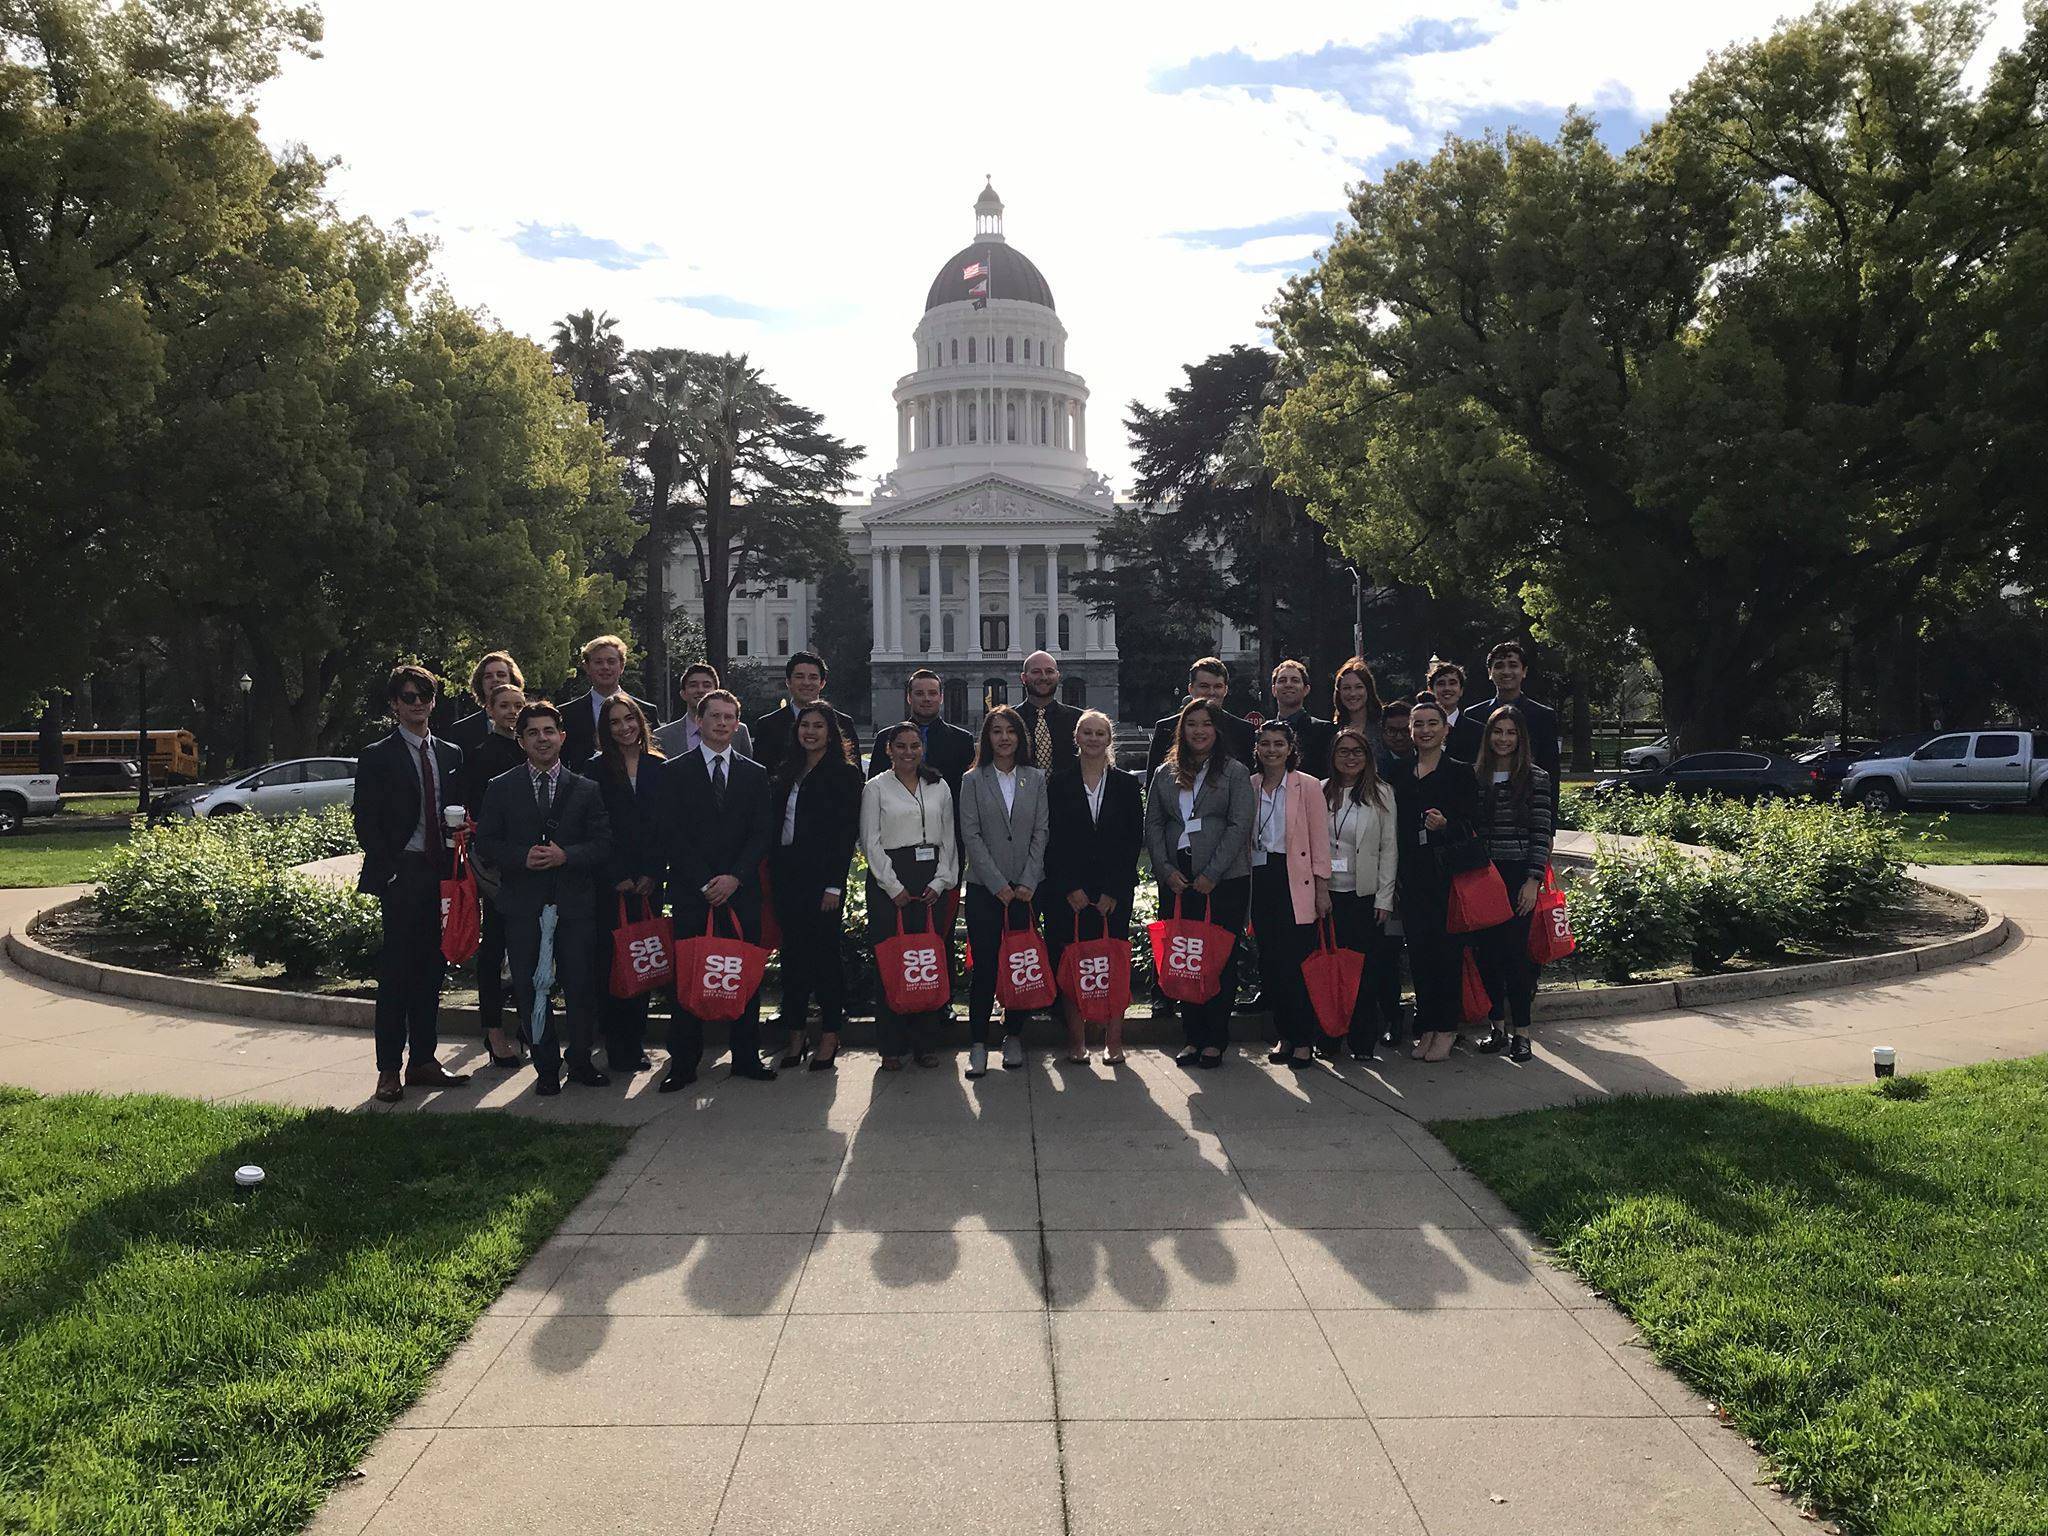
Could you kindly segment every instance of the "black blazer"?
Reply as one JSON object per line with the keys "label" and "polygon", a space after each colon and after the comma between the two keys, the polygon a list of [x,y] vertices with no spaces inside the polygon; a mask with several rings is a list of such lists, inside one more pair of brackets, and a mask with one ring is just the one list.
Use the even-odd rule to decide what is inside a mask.
{"label": "black blazer", "polygon": [[[1225,710],[1218,710],[1223,720],[1218,734],[1228,755],[1248,768],[1252,766],[1256,733],[1249,720]],[[1178,711],[1155,722],[1148,752],[1145,780],[1149,783],[1160,765],[1164,763],[1172,747],[1179,718]]]}
{"label": "black blazer", "polygon": [[1469,765],[1476,760],[1483,736],[1485,705],[1461,705],[1459,718],[1446,735],[1444,750],[1446,756],[1453,757]]}
{"label": "black blazer", "polygon": [[636,781],[629,783],[600,753],[583,772],[600,790],[611,829],[613,846],[604,873],[606,889],[613,889],[620,882],[649,876],[658,882],[662,874],[660,823],[663,796],[662,777],[668,766],[666,759],[642,753]]}
{"label": "black blazer", "polygon": [[731,902],[749,939],[759,934],[760,894],[759,871],[772,846],[774,831],[770,776],[759,763],[732,752],[723,807],[714,804],[709,772],[701,750],[676,759],[663,770],[659,823],[664,899],[672,905],[679,939],[701,934],[707,909],[700,890],[715,876],[728,875],[740,882]]}
{"label": "black blazer", "polygon": [[490,731],[473,749],[466,746],[458,780],[460,801],[469,811],[472,822],[480,820],[482,803],[490,780],[525,761],[524,753],[513,738]]}
{"label": "black blazer", "polygon": [[1301,770],[1320,780],[1330,776],[1330,752],[1336,732],[1335,723],[1319,718],[1304,709],[1291,716],[1278,716],[1293,729],[1301,762]]}
{"label": "black blazer", "polygon": [[826,888],[846,891],[854,848],[858,842],[863,780],[859,770],[850,763],[825,761],[800,783],[792,843],[781,845],[781,835],[790,796],[799,786],[772,784],[771,862],[777,903],[793,910],[816,910]]}
{"label": "black blazer", "polygon": [[[381,894],[396,876],[399,858],[421,817],[420,780],[412,750],[395,727],[391,733],[358,753],[353,802],[353,822],[363,854],[357,889],[366,894]],[[462,803],[459,786],[463,756],[461,749],[440,738],[429,737],[437,772],[437,795],[440,807]],[[430,838],[445,839],[444,829],[430,829]]]}
{"label": "black blazer", "polygon": [[[926,729],[925,763],[946,781],[957,807],[960,799],[960,783],[971,766],[977,747],[975,735],[940,718]],[[891,768],[883,742],[883,735],[895,721],[877,727],[877,737],[870,755],[866,776],[873,779]]]}
{"label": "black blazer", "polygon": [[[794,710],[785,704],[749,723],[754,750],[753,757],[773,777],[794,745]],[[859,739],[851,716],[835,709],[841,732],[853,745],[853,749],[858,755]]]}
{"label": "black blazer", "polygon": [[[571,771],[581,773],[599,752],[592,692],[586,689],[581,695],[556,705],[563,717],[565,742],[560,759]],[[637,699],[652,725],[658,714],[646,701]]]}
{"label": "black blazer", "polygon": [[565,768],[559,775],[548,818],[548,839],[563,849],[568,861],[557,869],[528,870],[525,861],[528,851],[542,841],[543,826],[527,763],[522,763],[489,781],[475,842],[477,857],[497,874],[498,885],[490,900],[506,918],[534,916],[548,903],[558,906],[561,923],[593,921],[597,884],[603,877],[611,851],[612,835],[602,795],[595,783]]}
{"label": "black blazer", "polygon": [[443,737],[457,746],[467,755],[472,754],[491,732],[491,720],[486,710],[478,709],[455,720],[447,728]]}
{"label": "black blazer", "polygon": [[[1056,699],[1044,708],[1052,747],[1051,771],[1056,772],[1074,767],[1078,761],[1078,753],[1074,743],[1074,729],[1081,713],[1078,708],[1062,703]],[[1038,718],[1038,708],[1027,700],[1017,707],[1025,726],[1025,739],[1020,752],[1019,761],[1037,766],[1037,760],[1033,747]]]}
{"label": "black blazer", "polygon": [[1138,880],[1137,861],[1144,837],[1142,790],[1137,776],[1112,766],[1107,773],[1099,822],[1091,819],[1081,773],[1078,767],[1052,775],[1048,784],[1048,833],[1043,884],[1049,906],[1079,888],[1092,899],[1108,893],[1127,911]]}

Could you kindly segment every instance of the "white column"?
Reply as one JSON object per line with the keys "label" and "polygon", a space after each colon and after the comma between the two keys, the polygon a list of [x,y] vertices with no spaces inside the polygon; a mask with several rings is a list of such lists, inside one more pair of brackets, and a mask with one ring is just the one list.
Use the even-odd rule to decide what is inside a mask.
{"label": "white column", "polygon": [[1077,402],[1075,409],[1075,451],[1085,457],[1086,447],[1085,404]]}
{"label": "white column", "polygon": [[757,586],[751,603],[754,654],[759,655],[774,655],[773,636],[768,624],[765,586]]}
{"label": "white column", "polygon": [[[1117,650],[1116,625],[1116,611],[1113,606],[1106,609],[1102,618],[1102,642],[1104,650],[1114,656]],[[1102,559],[1102,567],[1106,572],[1115,570],[1116,564],[1113,556],[1104,555]]]}
{"label": "white column", "polygon": [[968,630],[963,651],[970,659],[979,660],[981,656],[981,629],[980,548],[977,542],[967,545],[968,565]]}
{"label": "white column", "polygon": [[898,419],[898,452],[900,456],[908,452],[908,404],[899,402],[897,409]]}
{"label": "white column", "polygon": [[810,584],[807,580],[791,583],[792,601],[791,644],[792,651],[809,649],[809,606]]}
{"label": "white column", "polygon": [[941,603],[941,590],[940,549],[936,544],[926,546],[929,574],[929,621],[931,636],[930,653],[935,656],[943,654],[943,637]]}
{"label": "white column", "polygon": [[1047,636],[1046,649],[1056,655],[1060,654],[1058,619],[1060,615],[1058,558],[1059,546],[1055,543],[1049,543],[1045,546],[1047,570]]}
{"label": "white column", "polygon": [[887,549],[888,563],[889,610],[888,621],[888,648],[891,653],[900,655],[903,650],[902,619],[903,615],[901,559],[901,547],[891,546]]}
{"label": "white column", "polygon": [[[1089,608],[1084,607],[1080,610],[1083,616],[1081,621],[1084,629],[1083,646],[1084,653],[1092,658],[1100,651],[1100,622]],[[1092,544],[1085,550],[1085,567],[1091,574],[1098,569],[1098,555]]]}
{"label": "white column", "polygon": [[1020,564],[1020,545],[1007,545],[1010,595],[1010,615],[1009,632],[1011,657],[1020,660],[1025,655]]}
{"label": "white column", "polygon": [[887,649],[885,618],[887,606],[887,591],[883,552],[879,545],[871,547],[871,573],[872,645],[871,656],[878,657]]}

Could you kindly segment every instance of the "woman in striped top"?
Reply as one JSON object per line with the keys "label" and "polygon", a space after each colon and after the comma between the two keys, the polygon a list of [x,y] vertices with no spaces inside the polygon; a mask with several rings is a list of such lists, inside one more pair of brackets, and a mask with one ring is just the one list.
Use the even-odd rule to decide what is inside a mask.
{"label": "woman in striped top", "polygon": [[1506,1049],[1511,1062],[1530,1060],[1531,1011],[1540,967],[1528,955],[1529,926],[1551,855],[1553,832],[1551,776],[1533,762],[1524,717],[1514,705],[1501,705],[1489,715],[1475,766],[1481,801],[1479,831],[1509,893],[1514,914],[1509,920],[1475,935],[1476,957],[1492,1003],[1492,1029],[1476,1048],[1488,1054]]}

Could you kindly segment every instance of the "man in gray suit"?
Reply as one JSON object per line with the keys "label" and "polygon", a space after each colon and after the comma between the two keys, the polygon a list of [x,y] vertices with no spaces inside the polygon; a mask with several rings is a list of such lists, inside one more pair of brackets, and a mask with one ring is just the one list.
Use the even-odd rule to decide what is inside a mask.
{"label": "man in gray suit", "polygon": [[[718,671],[709,662],[698,661],[685,668],[680,686],[683,711],[677,718],[661,726],[653,733],[655,742],[667,758],[678,759],[697,749],[700,740],[696,714],[703,697],[722,686]],[[736,728],[731,745],[742,757],[754,758],[753,741],[748,727],[743,721]]]}
{"label": "man in gray suit", "polygon": [[[970,1050],[967,1077],[978,1078],[986,1071],[988,1038],[998,979],[998,958],[1005,926],[1020,916],[1024,925],[1034,924],[1032,902],[1043,877],[1043,862],[1050,824],[1045,774],[1021,759],[1029,750],[1023,719],[1014,707],[997,704],[984,717],[975,767],[961,779],[960,833],[966,871],[966,913],[968,937],[974,968],[970,991]],[[1019,1028],[1022,1020],[1006,1014],[1002,1061],[1006,1071],[1021,1068],[1025,1062]]]}
{"label": "man in gray suit", "polygon": [[[599,1018],[595,881],[602,875],[610,846],[610,828],[601,792],[595,782],[567,770],[561,761],[565,737],[560,711],[545,702],[525,705],[517,716],[516,733],[527,760],[487,784],[475,843],[479,861],[497,872],[499,884],[492,898],[503,920],[520,1029],[530,1041],[536,998],[535,972],[542,955],[544,929],[550,921],[554,974],[562,985],[568,1022],[568,1077],[581,1085],[604,1086],[611,1080],[594,1066],[591,1055]],[[532,1052],[541,1096],[559,1094],[562,1051],[551,1006],[541,999],[547,1017]]]}

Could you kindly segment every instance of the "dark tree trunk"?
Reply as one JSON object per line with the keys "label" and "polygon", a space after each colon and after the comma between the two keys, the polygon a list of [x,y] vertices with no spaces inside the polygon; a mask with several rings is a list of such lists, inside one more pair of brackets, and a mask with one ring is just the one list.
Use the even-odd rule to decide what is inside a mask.
{"label": "dark tree trunk", "polygon": [[36,752],[38,774],[60,774],[63,766],[63,739],[66,696],[62,690],[54,690],[47,701],[38,721]]}
{"label": "dark tree trunk", "polygon": [[1573,694],[1571,720],[1572,742],[1572,767],[1575,772],[1588,772],[1594,768],[1592,691],[1591,682],[1581,668],[1572,674],[1571,685]]}
{"label": "dark tree trunk", "polygon": [[[707,577],[704,594],[705,642],[713,665],[723,677],[730,663],[727,644],[730,559],[730,548],[727,530],[732,482],[732,467],[722,459],[711,464],[704,512]],[[751,637],[750,652],[758,646],[758,637]]]}

